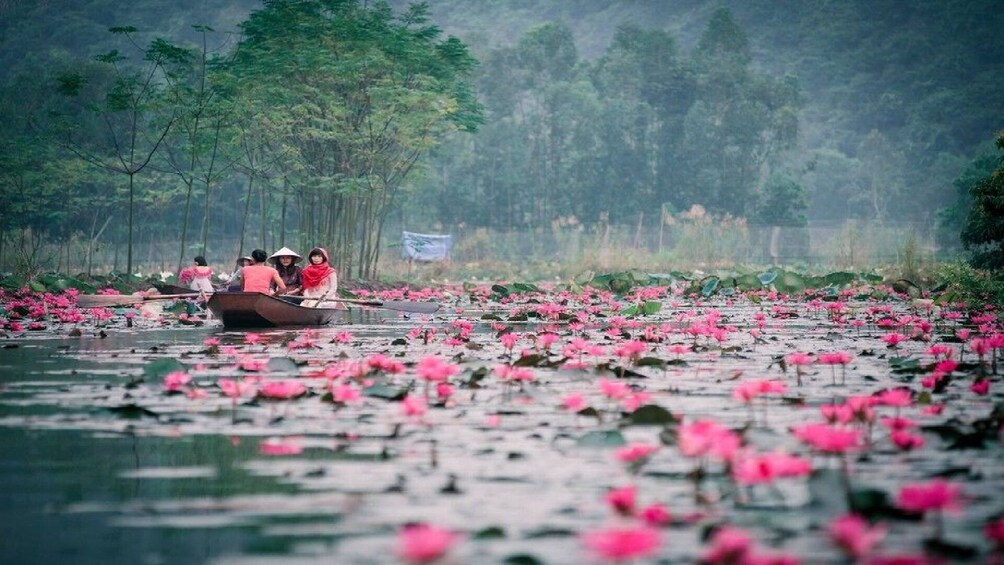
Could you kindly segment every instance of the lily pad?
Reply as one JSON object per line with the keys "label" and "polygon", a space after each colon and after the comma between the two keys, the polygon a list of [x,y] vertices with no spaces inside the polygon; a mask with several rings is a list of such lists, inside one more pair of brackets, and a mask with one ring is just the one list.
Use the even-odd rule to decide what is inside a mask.
{"label": "lily pad", "polygon": [[661,426],[678,422],[678,419],[669,411],[657,405],[643,405],[630,414],[625,419],[626,425],[633,426]]}
{"label": "lily pad", "polygon": [[577,446],[582,447],[594,448],[613,447],[621,446],[626,444],[626,440],[621,432],[617,430],[592,430],[579,437],[576,443]]}

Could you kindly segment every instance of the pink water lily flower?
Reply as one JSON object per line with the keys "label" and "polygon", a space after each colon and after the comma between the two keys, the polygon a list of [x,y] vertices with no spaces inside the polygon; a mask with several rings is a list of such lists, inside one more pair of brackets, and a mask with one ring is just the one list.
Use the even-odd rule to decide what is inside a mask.
{"label": "pink water lily flower", "polygon": [[258,392],[260,396],[270,399],[291,399],[296,398],[305,394],[307,390],[305,386],[300,382],[289,380],[282,380],[280,381],[268,381],[260,384]]}
{"label": "pink water lily flower", "polygon": [[896,501],[897,506],[907,511],[922,513],[932,510],[942,510],[958,508],[960,502],[961,486],[942,479],[936,479],[926,482],[909,484],[902,487],[899,492]]}
{"label": "pink water lily flower", "polygon": [[831,540],[849,557],[853,559],[859,559],[868,554],[885,538],[886,528],[877,525],[873,526],[860,516],[853,514],[848,514],[833,519],[827,527],[827,532]]}
{"label": "pink water lily flower", "polygon": [[990,381],[985,379],[980,379],[970,384],[970,390],[974,393],[980,396],[985,396],[989,394]]}
{"label": "pink water lily flower", "polygon": [[562,398],[562,407],[573,412],[577,412],[583,409],[587,406],[584,396],[580,393],[571,393]]}
{"label": "pink water lily flower", "polygon": [[660,533],[656,530],[646,526],[629,526],[627,527],[617,527],[587,532],[580,536],[582,543],[595,554],[601,558],[613,561],[621,561],[650,556],[658,550],[662,542]]}
{"label": "pink water lily flower", "polygon": [[435,389],[437,397],[444,402],[448,400],[453,396],[454,392],[454,387],[448,383],[444,382],[439,382],[441,383],[437,383]]}
{"label": "pink water lily flower", "polygon": [[921,435],[916,435],[904,430],[893,430],[890,434],[890,438],[894,444],[901,450],[908,451],[924,446],[924,439]]}
{"label": "pink water lily flower", "polygon": [[407,416],[414,419],[418,419],[425,415],[427,411],[427,404],[424,397],[418,395],[408,394],[403,400],[401,404],[402,412]]}
{"label": "pink water lily flower", "polygon": [[535,341],[535,346],[546,351],[549,351],[551,346],[560,338],[557,334],[549,332],[537,334]]}
{"label": "pink water lily flower", "polygon": [[907,340],[909,338],[901,333],[892,332],[881,337],[880,339],[886,343],[888,348],[895,348],[903,341]]}
{"label": "pink water lily flower", "polygon": [[682,454],[688,457],[701,457],[707,455],[713,455],[723,460],[729,459],[741,443],[739,437],[736,433],[715,421],[711,420],[699,420],[692,423],[679,426],[677,446]]}
{"label": "pink water lily flower", "polygon": [[524,367],[515,367],[504,364],[495,366],[494,371],[501,381],[518,382],[530,382],[535,380],[535,375],[531,369]]}
{"label": "pink water lily flower", "polygon": [[348,384],[338,384],[332,386],[331,389],[332,397],[335,402],[343,404],[352,404],[357,403],[361,400],[362,394],[358,388]]}
{"label": "pink water lily flower", "polygon": [[164,389],[169,392],[175,392],[180,391],[191,381],[192,377],[188,373],[181,371],[173,371],[164,376],[163,385]]}
{"label": "pink water lily flower", "polygon": [[785,358],[786,363],[798,367],[804,367],[812,364],[816,361],[811,355],[806,353],[797,352],[786,355]]}
{"label": "pink water lily flower", "polygon": [[702,556],[702,563],[717,564],[745,564],[753,545],[751,536],[745,530],[730,526],[723,526],[715,531],[710,540],[711,547]]}
{"label": "pink water lily flower", "polygon": [[416,367],[416,371],[419,377],[431,382],[440,382],[445,381],[452,375],[459,373],[459,367],[448,362],[441,357],[433,355],[425,357],[419,361]]}
{"label": "pink water lily flower", "polygon": [[638,516],[649,526],[657,527],[669,524],[672,520],[672,516],[668,509],[663,505],[658,503],[654,503],[640,510]]}
{"label": "pink water lily flower", "polygon": [[861,444],[861,434],[859,430],[837,427],[825,424],[806,424],[792,429],[792,434],[797,438],[820,452],[833,454],[842,453],[858,448]]}
{"label": "pink water lily flower", "polygon": [[281,438],[269,438],[261,442],[259,446],[259,453],[263,455],[274,456],[293,455],[300,454],[303,450],[303,446],[296,442]]}
{"label": "pink water lily flower", "polygon": [[913,402],[912,391],[906,388],[896,388],[883,391],[875,397],[877,404],[899,408],[911,406]]}
{"label": "pink water lily flower", "polygon": [[771,483],[780,478],[802,476],[808,475],[812,470],[811,465],[807,460],[782,452],[775,452],[758,455],[737,457],[738,461],[733,461],[733,478],[740,484],[746,485]]}
{"label": "pink water lily flower", "polygon": [[1004,517],[1000,517],[987,523],[984,529],[984,532],[988,540],[994,542],[997,547],[998,551],[1004,550]]}
{"label": "pink water lily flower", "polygon": [[511,352],[520,338],[518,334],[514,332],[509,332],[500,336],[500,340],[506,350]]}
{"label": "pink water lily flower", "polygon": [[238,367],[242,370],[250,372],[257,372],[265,370],[268,365],[268,359],[259,359],[248,357],[242,357],[238,362]]}
{"label": "pink water lily flower", "polygon": [[796,370],[797,386],[802,386],[802,377],[804,373],[804,368],[814,363],[815,359],[810,355],[805,353],[797,352],[785,355],[785,362],[789,365],[793,365]]}
{"label": "pink water lily flower", "polygon": [[901,431],[916,427],[917,423],[909,418],[901,417],[884,417],[880,419],[881,424],[888,428],[891,431]]}
{"label": "pink water lily flower", "polygon": [[746,381],[740,384],[732,390],[732,397],[745,403],[748,403],[758,396],[766,394],[781,394],[785,392],[787,388],[784,382],[776,380],[761,379]]}
{"label": "pink water lily flower", "polygon": [[605,494],[604,501],[617,513],[626,516],[630,516],[634,514],[635,510],[637,489],[632,485],[623,487],[612,489]]}
{"label": "pink water lily flower", "polygon": [[645,460],[659,450],[659,445],[637,442],[618,448],[615,452],[615,458],[621,462],[630,464],[640,462]]}
{"label": "pink water lily flower", "polygon": [[635,362],[640,358],[641,354],[648,350],[648,344],[644,342],[636,340],[632,340],[624,343],[619,347],[614,350],[614,354],[618,357],[630,362]]}
{"label": "pink water lily flower", "polygon": [[596,381],[598,387],[603,395],[613,399],[621,399],[631,393],[630,387],[626,384],[621,382],[601,378]]}
{"label": "pink water lily flower", "polygon": [[404,364],[398,361],[392,359],[382,354],[378,353],[370,356],[365,359],[365,363],[370,367],[375,370],[390,374],[395,374],[403,372],[405,368]]}
{"label": "pink water lily flower", "polygon": [[217,380],[217,384],[224,395],[236,399],[253,389],[253,385],[244,381],[221,378]]}
{"label": "pink water lily flower", "polygon": [[820,405],[820,410],[824,418],[830,423],[850,424],[855,418],[855,414],[853,409],[847,404],[842,404],[836,405],[830,404]]}
{"label": "pink water lily flower", "polygon": [[448,552],[458,541],[461,537],[459,533],[427,524],[412,524],[406,526],[399,531],[397,539],[397,554],[409,563],[418,564],[426,564],[437,560]]}
{"label": "pink water lily flower", "polygon": [[624,411],[629,413],[633,412],[650,401],[653,397],[650,393],[642,391],[636,391],[629,394],[621,399],[621,405]]}

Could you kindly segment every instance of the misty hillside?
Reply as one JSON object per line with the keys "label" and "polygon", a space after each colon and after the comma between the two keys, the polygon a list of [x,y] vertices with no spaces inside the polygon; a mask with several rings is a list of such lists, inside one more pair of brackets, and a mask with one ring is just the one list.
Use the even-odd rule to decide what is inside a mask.
{"label": "misty hillside", "polygon": [[[999,77],[1004,76],[1004,13],[996,0],[899,1],[753,0],[698,1],[626,0],[515,0],[507,1],[437,0],[428,3],[431,20],[447,34],[459,36],[482,62],[496,60],[533,30],[547,23],[569,31],[574,39],[574,63],[582,67],[605,60],[619,28],[665,31],[687,64],[716,10],[726,7],[748,43],[751,68],[775,81],[797,86],[797,139],[774,157],[769,169],[801,184],[807,190],[809,219],[859,217],[882,220],[897,218],[933,223],[936,210],[956,202],[953,182],[977,156],[990,150],[995,131],[1004,128],[1004,92],[999,87]],[[239,39],[239,24],[262,3],[250,0],[139,0],[132,2],[96,0],[22,2],[8,0],[0,4],[0,78],[29,77],[41,66],[72,67],[79,58],[89,59],[112,48],[108,26],[134,25],[144,40],[159,35],[187,42],[197,39],[191,25],[208,25],[216,30],[214,48],[224,51]],[[425,182],[444,184],[444,176],[464,178],[456,155],[444,155],[455,146],[447,145],[432,156],[433,168],[442,174],[428,176]],[[491,77],[482,76],[478,82],[482,99],[494,96]],[[489,106],[488,123],[480,139],[492,137],[492,120],[503,118]],[[491,152],[510,142],[500,138],[479,148]],[[389,2],[398,13],[406,9],[407,1]],[[482,65],[481,73],[492,73],[490,65]]]}
{"label": "misty hillside", "polygon": [[980,146],[989,147],[995,131],[1004,127],[1004,93],[997,82],[1004,74],[1004,12],[995,0],[922,1],[730,0],[711,2],[700,0],[640,1],[594,0],[579,2],[536,0],[502,2],[455,0],[431,1],[432,17],[447,32],[468,40],[477,51],[488,46],[510,44],[528,29],[546,22],[558,22],[572,29],[581,58],[597,58],[605,50],[619,25],[630,24],[669,31],[684,49],[693,49],[714,9],[728,7],[749,38],[754,64],[775,73],[795,74],[805,95],[804,130],[807,147],[834,146],[852,154],[863,136],[874,130],[888,132],[927,165],[942,152],[966,156]]}

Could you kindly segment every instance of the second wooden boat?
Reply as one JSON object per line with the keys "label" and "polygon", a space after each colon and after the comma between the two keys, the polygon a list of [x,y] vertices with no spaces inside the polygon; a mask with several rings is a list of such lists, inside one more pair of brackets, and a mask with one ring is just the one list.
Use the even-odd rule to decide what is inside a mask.
{"label": "second wooden boat", "polygon": [[322,326],[349,320],[350,310],[345,309],[305,307],[284,299],[260,293],[246,292],[215,292],[208,301],[208,308],[216,318],[221,320],[225,327],[246,328],[290,326]]}

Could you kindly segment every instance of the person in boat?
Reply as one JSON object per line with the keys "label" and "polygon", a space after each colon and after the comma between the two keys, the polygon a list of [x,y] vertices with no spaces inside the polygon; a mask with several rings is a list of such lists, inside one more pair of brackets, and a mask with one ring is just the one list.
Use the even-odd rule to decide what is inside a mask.
{"label": "person in boat", "polygon": [[286,289],[286,294],[295,295],[300,293],[301,289],[301,268],[295,264],[302,261],[302,257],[287,247],[284,247],[274,253],[268,258],[268,262],[273,264],[285,284]]}
{"label": "person in boat", "polygon": [[251,255],[253,263],[243,268],[241,272],[242,290],[246,292],[258,292],[270,295],[274,293],[273,287],[280,293],[285,293],[287,286],[276,269],[267,264],[268,257],[265,251],[261,249],[255,249]]}
{"label": "person in boat", "polygon": [[324,248],[314,247],[308,254],[308,265],[301,270],[301,293],[304,298],[309,299],[302,302],[302,306],[322,307],[323,299],[328,298],[333,299],[337,297],[337,287],[338,283],[336,271],[330,266],[328,253]]}
{"label": "person in boat", "polygon": [[207,262],[204,256],[199,255],[194,258],[195,265],[192,269],[192,279],[189,284],[189,288],[200,293],[214,293],[211,279],[213,274],[212,268],[208,266]]}
{"label": "person in boat", "polygon": [[227,291],[233,292],[237,292],[241,291],[242,287],[241,275],[243,268],[252,264],[253,264],[253,259],[248,256],[244,256],[237,259],[235,263],[235,269],[229,279],[228,284]]}

